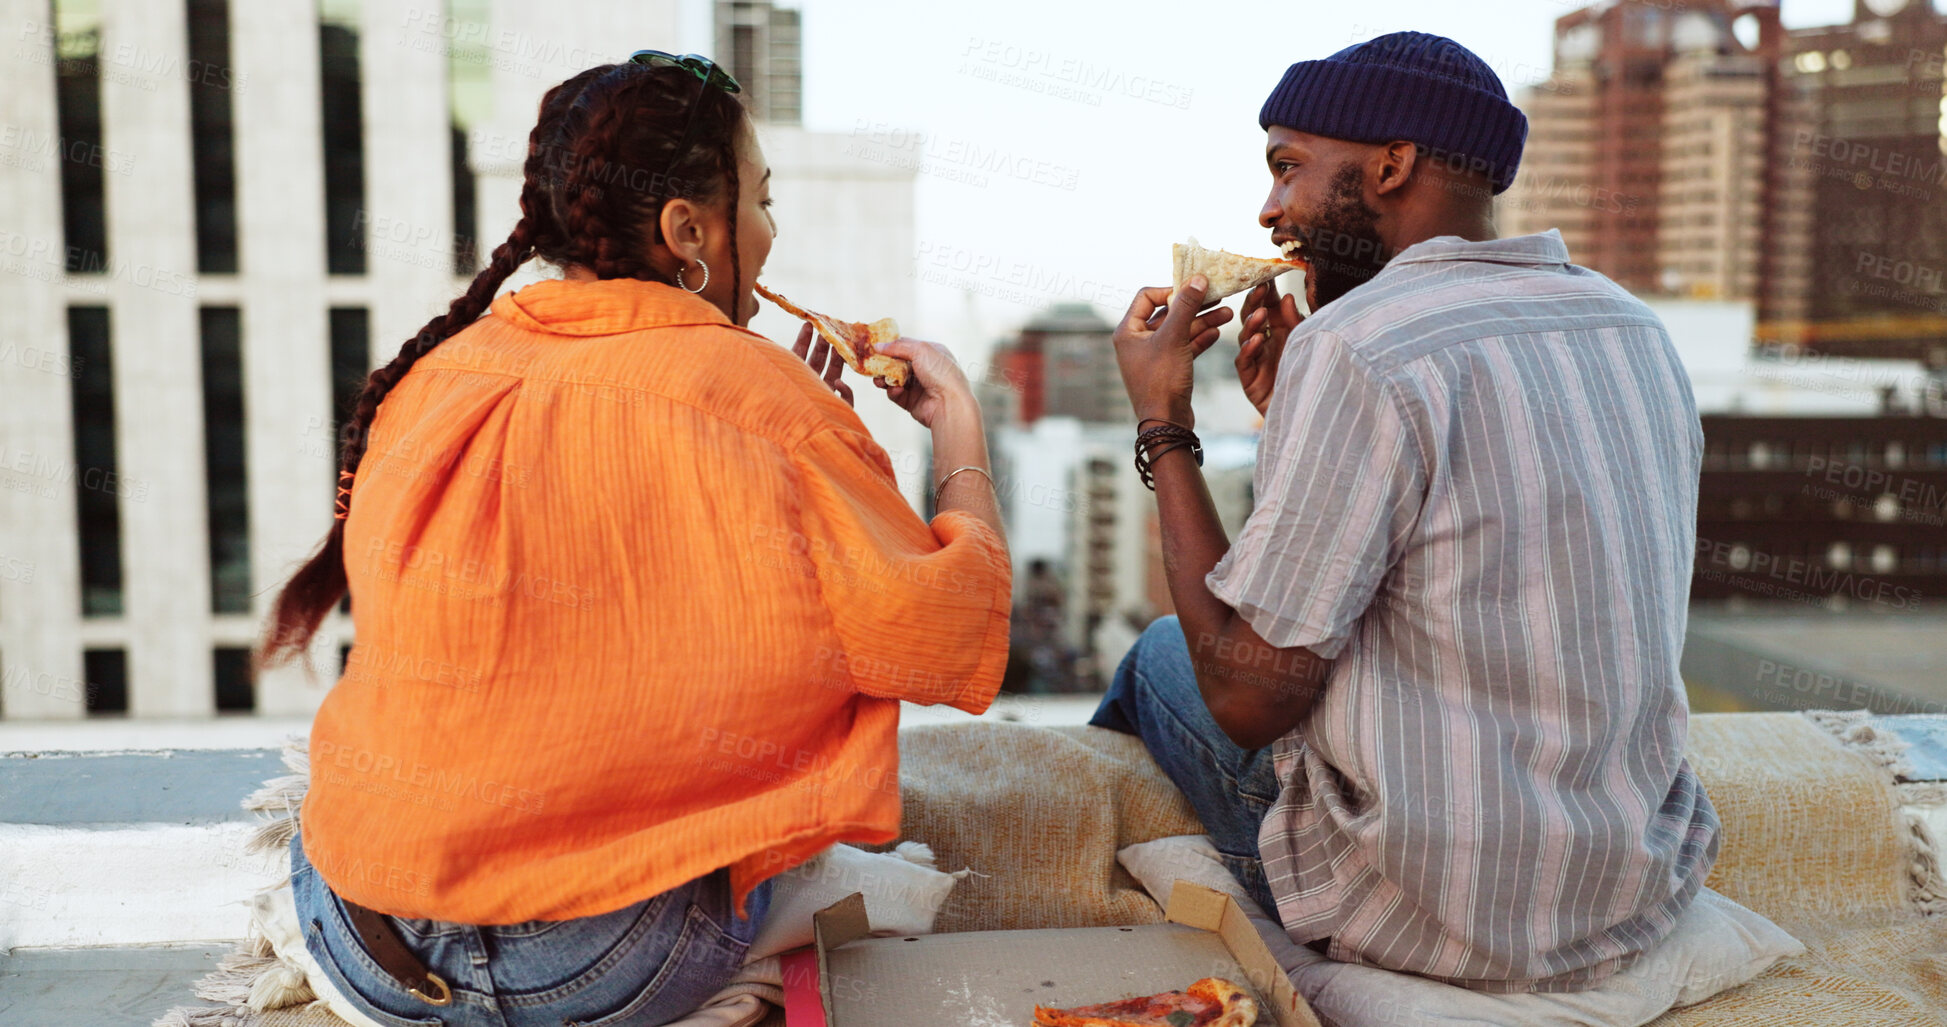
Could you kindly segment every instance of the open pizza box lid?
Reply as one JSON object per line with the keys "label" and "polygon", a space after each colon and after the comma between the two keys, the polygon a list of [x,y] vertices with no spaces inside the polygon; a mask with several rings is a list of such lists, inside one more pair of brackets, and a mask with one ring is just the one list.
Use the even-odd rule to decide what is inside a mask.
{"label": "open pizza box lid", "polygon": [[1190,882],[1177,882],[1166,909],[1167,923],[1137,926],[977,932],[872,938],[862,895],[855,893],[814,914],[814,933],[818,983],[826,1027],[1031,1027],[1036,1004],[1066,1008],[1184,989],[1203,977],[1225,977],[1250,993],[1259,1005],[1258,1025],[1282,1027],[1320,1027],[1317,1019],[1272,957],[1246,915],[1228,895]]}

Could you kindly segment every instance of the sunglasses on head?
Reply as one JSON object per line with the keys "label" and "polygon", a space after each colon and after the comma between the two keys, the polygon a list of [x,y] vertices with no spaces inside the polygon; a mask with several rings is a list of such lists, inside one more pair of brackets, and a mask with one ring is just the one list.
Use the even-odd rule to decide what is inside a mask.
{"label": "sunglasses on head", "polygon": [[694,53],[679,55],[652,49],[644,49],[631,53],[630,62],[652,67],[674,67],[684,69],[707,85],[716,84],[731,93],[741,92],[740,86],[732,76],[708,57]]}
{"label": "sunglasses on head", "polygon": [[[704,90],[715,84],[729,94],[741,93],[741,87],[734,77],[708,57],[694,53],[678,55],[659,50],[643,49],[630,54],[629,62],[650,67],[670,67],[682,69],[702,81]],[[692,103],[689,117],[680,142],[663,177],[667,179],[668,173],[688,153],[693,142],[703,91],[699,90],[697,101]]]}

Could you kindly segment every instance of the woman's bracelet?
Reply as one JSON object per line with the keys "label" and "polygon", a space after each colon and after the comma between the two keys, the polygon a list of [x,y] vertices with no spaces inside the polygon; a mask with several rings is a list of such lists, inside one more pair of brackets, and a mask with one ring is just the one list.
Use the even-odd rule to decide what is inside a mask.
{"label": "woman's bracelet", "polygon": [[949,472],[940,480],[934,491],[933,502],[936,508],[939,504],[940,498],[946,485],[957,475],[969,471],[973,471],[986,478],[991,486],[995,483],[989,471],[977,465],[965,465]]}

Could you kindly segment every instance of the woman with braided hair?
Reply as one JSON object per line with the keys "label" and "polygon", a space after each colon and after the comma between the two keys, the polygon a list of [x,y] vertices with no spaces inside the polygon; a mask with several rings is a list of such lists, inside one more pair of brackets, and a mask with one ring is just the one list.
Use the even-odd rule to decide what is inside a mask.
{"label": "woman with braided hair", "polygon": [[[896,489],[890,462],[853,411],[838,361],[805,330],[792,353],[746,329],[773,236],[767,165],[731,79],[705,58],[642,51],[629,62],[592,68],[547,91],[528,145],[518,223],[465,293],[370,376],[343,438],[337,518],[321,547],[279,594],[262,650],[267,665],[301,656],[327,613],[349,593],[357,640],[310,733],[310,782],[291,849],[293,891],[308,949],[344,999],[381,1024],[664,1024],[694,1010],[739,968],[768,908],[775,876],[839,842],[888,843],[900,830],[896,734],[901,700],[983,711],[997,692],[1005,661],[1011,579],[976,402],[944,348],[905,338],[878,348],[913,364],[907,384],[882,390],[932,432],[938,515],[922,522]],[[514,270],[537,256],[562,275],[495,297]]]}

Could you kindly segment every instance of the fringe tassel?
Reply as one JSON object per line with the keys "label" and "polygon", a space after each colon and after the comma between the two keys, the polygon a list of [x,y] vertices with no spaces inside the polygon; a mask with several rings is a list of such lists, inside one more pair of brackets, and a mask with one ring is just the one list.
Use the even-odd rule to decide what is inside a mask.
{"label": "fringe tassel", "polygon": [[1806,710],[1802,715],[1838,739],[1842,744],[1874,761],[1895,778],[1904,777],[1911,773],[1912,768],[1905,756],[1909,744],[1890,734],[1881,732],[1867,721],[1876,714],[1866,710]]}
{"label": "fringe tassel", "polygon": [[1910,894],[1911,901],[1920,912],[1931,915],[1947,912],[1947,880],[1943,880],[1938,843],[1922,818],[1908,810],[1909,846],[1912,857],[1910,868],[1911,887]]}
{"label": "fringe tassel", "polygon": [[1943,878],[1939,838],[1935,838],[1922,813],[1915,806],[1940,804],[1947,799],[1947,790],[1934,783],[1904,783],[1900,780],[1913,772],[1906,754],[1911,745],[1890,732],[1883,732],[1867,721],[1875,714],[1866,710],[1807,710],[1801,714],[1836,738],[1842,745],[1872,760],[1889,775],[1890,783],[1898,799],[1907,828],[1908,868],[1908,900],[1918,912],[1929,915],[1947,912],[1947,878]]}
{"label": "fringe tassel", "polygon": [[[175,1007],[153,1022],[152,1027],[261,1027],[260,1012],[318,1002],[302,967],[278,957],[253,920],[246,939],[220,959],[215,970],[197,982],[194,993],[199,998],[224,1004],[212,1007]],[[292,734],[282,743],[281,762],[293,773],[270,780],[242,801],[242,809],[268,816],[245,844],[248,852],[267,853],[287,847],[297,832],[302,801],[309,787],[308,738]]]}
{"label": "fringe tassel", "polygon": [[1896,787],[1909,819],[1909,827],[1914,837],[1911,844],[1915,852],[1914,873],[1918,884],[1915,890],[1915,903],[1924,912],[1931,914],[1947,913],[1947,874],[1943,874],[1941,848],[1947,841],[1937,835],[1930,826],[1928,812],[1947,807],[1947,782],[1916,782],[1901,784]]}
{"label": "fringe tassel", "polygon": [[317,997],[309,985],[302,968],[278,957],[263,938],[253,937],[222,958],[216,970],[197,983],[195,992],[199,998],[256,1011],[266,1011],[315,1001]]}
{"label": "fringe tassel", "polygon": [[227,1008],[201,1008],[177,1007],[153,1022],[152,1027],[255,1027],[257,1018],[246,1011],[238,1011]]}
{"label": "fringe tassel", "polygon": [[894,849],[894,854],[910,863],[931,869],[936,869],[936,857],[930,846],[923,842],[911,841],[901,841]]}
{"label": "fringe tassel", "polygon": [[248,843],[247,850],[254,853],[271,852],[288,846],[299,826],[299,815],[309,780],[308,741],[304,736],[292,735],[286,737],[280,759],[291,774],[266,781],[264,785],[243,800],[242,806],[245,810],[267,815],[268,819],[255,832]]}

